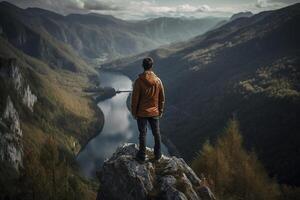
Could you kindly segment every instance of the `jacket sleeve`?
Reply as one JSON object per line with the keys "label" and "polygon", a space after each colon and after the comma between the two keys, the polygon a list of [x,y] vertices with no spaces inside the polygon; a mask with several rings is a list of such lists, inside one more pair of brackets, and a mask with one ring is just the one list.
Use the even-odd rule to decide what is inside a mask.
{"label": "jacket sleeve", "polygon": [[164,109],[165,101],[165,97],[164,88],[162,83],[160,80],[160,84],[159,99],[159,114],[161,115],[163,113]]}
{"label": "jacket sleeve", "polygon": [[133,116],[137,116],[138,106],[140,98],[140,85],[138,81],[138,79],[136,80],[135,81],[133,85],[133,90],[131,100],[131,112]]}

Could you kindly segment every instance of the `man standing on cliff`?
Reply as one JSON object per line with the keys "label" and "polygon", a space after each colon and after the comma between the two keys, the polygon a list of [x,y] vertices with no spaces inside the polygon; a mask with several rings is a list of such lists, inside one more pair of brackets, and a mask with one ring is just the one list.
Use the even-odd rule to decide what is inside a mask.
{"label": "man standing on cliff", "polygon": [[131,111],[133,116],[137,121],[138,128],[139,132],[139,150],[136,156],[137,160],[141,161],[145,161],[146,155],[145,156],[146,145],[147,122],[149,122],[154,138],[155,143],[154,148],[154,152],[155,160],[159,160],[161,157],[161,139],[160,134],[159,119],[162,115],[164,107],[165,99],[164,90],[163,85],[161,81],[152,70],[153,68],[153,58],[148,57],[143,60],[142,65],[145,71],[134,81],[131,103]]}

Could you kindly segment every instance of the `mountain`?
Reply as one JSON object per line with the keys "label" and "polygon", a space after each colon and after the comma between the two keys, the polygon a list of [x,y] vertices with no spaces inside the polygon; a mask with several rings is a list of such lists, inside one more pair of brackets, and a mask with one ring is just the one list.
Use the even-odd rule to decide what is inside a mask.
{"label": "mountain", "polygon": [[[0,2],[0,22],[1,36],[12,44],[16,48],[31,56],[43,61],[47,63],[50,67],[59,69],[61,68],[75,72],[93,70],[82,60],[77,58],[78,54],[74,50],[64,43],[60,41],[55,39],[36,24],[32,23],[29,21],[26,22],[26,16],[23,16],[23,10],[5,2]],[[35,17],[34,20],[38,20]]]}
{"label": "mountain", "polygon": [[[224,18],[209,18],[199,19],[177,18],[162,18],[140,21],[126,21],[107,15],[96,14],[92,13],[88,14],[72,14],[64,16],[45,10],[38,8],[21,9],[7,2],[0,2],[1,19],[0,24],[2,32],[18,48],[22,48],[28,52],[35,54],[47,53],[48,50],[52,52],[52,47],[45,47],[39,50],[39,46],[45,44],[44,39],[49,37],[51,41],[56,40],[56,46],[64,46],[65,50],[74,51],[82,57],[89,61],[92,61],[97,63],[143,52],[147,50],[153,49],[165,44],[187,39],[205,32],[212,28]],[[40,33],[43,37],[39,39],[36,35],[31,38],[26,37],[27,31],[32,31]],[[56,58],[52,61],[61,62],[61,58]],[[17,34],[15,39],[14,30],[18,30]],[[41,57],[46,55],[40,55]]]}
{"label": "mountain", "polygon": [[145,33],[146,36],[153,40],[158,41],[162,44],[166,44],[174,42],[182,41],[187,40],[195,36],[200,35],[212,29],[220,22],[226,18],[218,18],[210,17],[199,19],[179,18],[162,17],[141,21],[136,22],[138,23],[133,24],[133,28],[139,32]]}
{"label": "mountain", "polygon": [[243,12],[237,13],[231,16],[230,21],[237,20],[235,19],[242,18],[246,18],[254,16],[253,15],[253,13],[249,11],[245,11],[247,12]]}
{"label": "mountain", "polygon": [[[96,192],[87,188],[90,183],[79,175],[77,167],[74,163],[76,154],[89,138],[101,130],[103,123],[103,115],[90,98],[83,92],[84,88],[94,86],[93,77],[97,77],[93,68],[80,58],[72,50],[63,44],[32,29],[14,19],[9,24],[10,16],[6,16],[0,19],[1,23],[8,26],[1,26],[0,44],[0,199],[30,199],[33,193],[39,199],[51,199],[51,195],[55,190],[58,198],[71,198],[75,196],[84,199],[88,191],[91,197]],[[66,190],[65,184],[71,184]],[[82,187],[81,191],[76,187]]]}
{"label": "mountain", "polygon": [[197,154],[202,144],[207,140],[214,141],[216,137],[222,130],[229,118],[238,118],[241,129],[247,149],[254,149],[258,154],[258,159],[262,160],[270,175],[278,178],[281,183],[287,183],[300,186],[299,178],[300,172],[299,145],[300,139],[299,135],[300,93],[299,49],[300,45],[300,29],[298,25],[300,18],[300,3],[278,10],[263,12],[248,18],[239,18],[205,34],[194,38],[188,41],[175,44],[144,53],[139,55],[105,64],[103,68],[119,71],[128,74],[133,80],[141,70],[141,59],[147,56],[153,57],[155,61],[154,70],[161,78],[165,86],[166,94],[166,110],[161,123],[162,134],[172,142],[183,157],[188,160],[192,160]]}

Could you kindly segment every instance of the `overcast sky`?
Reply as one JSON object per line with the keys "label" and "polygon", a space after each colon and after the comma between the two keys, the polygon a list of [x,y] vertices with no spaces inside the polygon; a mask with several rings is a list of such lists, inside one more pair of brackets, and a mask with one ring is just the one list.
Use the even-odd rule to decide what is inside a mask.
{"label": "overcast sky", "polygon": [[243,11],[251,11],[255,13],[265,10],[277,9],[294,3],[300,2],[300,0],[5,0],[15,4],[23,8],[32,7],[38,7],[54,11],[62,14],[77,13],[84,13],[93,12],[112,15],[124,19],[143,19],[153,17],[167,16],[174,17],[178,17],[182,16],[191,17],[220,16],[224,16],[228,17],[235,13]]}

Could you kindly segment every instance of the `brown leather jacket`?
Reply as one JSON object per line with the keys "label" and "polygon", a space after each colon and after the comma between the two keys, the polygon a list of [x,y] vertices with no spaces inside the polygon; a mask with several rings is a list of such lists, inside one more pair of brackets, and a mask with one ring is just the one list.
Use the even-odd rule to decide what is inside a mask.
{"label": "brown leather jacket", "polygon": [[141,73],[134,83],[131,101],[131,111],[133,116],[136,117],[151,117],[158,116],[162,115],[164,107],[165,98],[163,85],[161,81],[155,74],[153,71],[148,70]]}

